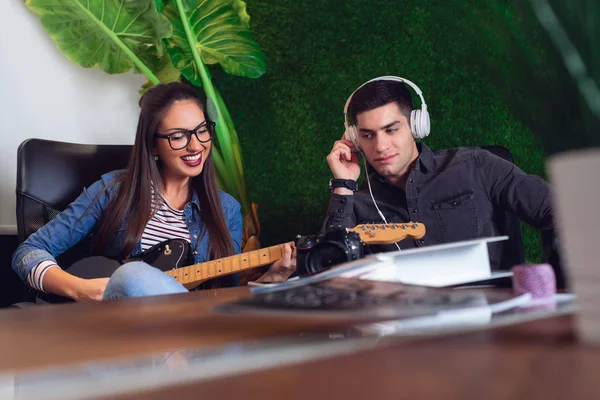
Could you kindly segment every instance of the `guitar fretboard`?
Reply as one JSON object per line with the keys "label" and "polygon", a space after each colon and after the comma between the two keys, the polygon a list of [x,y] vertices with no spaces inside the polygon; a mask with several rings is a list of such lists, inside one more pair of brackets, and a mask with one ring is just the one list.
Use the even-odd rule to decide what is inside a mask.
{"label": "guitar fretboard", "polygon": [[223,258],[176,269],[164,272],[176,279],[180,283],[189,289],[194,287],[206,280],[239,272],[245,270],[267,265],[276,261],[283,257],[283,246],[286,244],[295,245],[292,242],[287,243],[260,249]]}

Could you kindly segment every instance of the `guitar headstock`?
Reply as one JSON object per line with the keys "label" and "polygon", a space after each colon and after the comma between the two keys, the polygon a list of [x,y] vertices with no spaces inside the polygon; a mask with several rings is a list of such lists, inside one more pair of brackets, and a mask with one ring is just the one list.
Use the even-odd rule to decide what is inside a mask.
{"label": "guitar headstock", "polygon": [[361,240],[367,244],[391,244],[407,238],[412,239],[420,239],[425,235],[426,231],[425,225],[421,223],[411,222],[404,223],[374,224],[360,224],[353,228],[348,228],[348,230],[359,234]]}

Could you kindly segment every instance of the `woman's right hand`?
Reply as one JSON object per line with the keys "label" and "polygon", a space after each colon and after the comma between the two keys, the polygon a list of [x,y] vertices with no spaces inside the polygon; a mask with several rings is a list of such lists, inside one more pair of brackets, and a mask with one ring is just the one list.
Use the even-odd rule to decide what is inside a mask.
{"label": "woman's right hand", "polygon": [[43,279],[44,290],[49,293],[53,293],[61,296],[68,297],[76,301],[98,301],[102,300],[103,295],[109,280],[109,278],[86,279],[80,278],[68,273],[60,268],[50,268],[46,273]]}
{"label": "woman's right hand", "polygon": [[93,279],[81,279],[81,284],[80,289],[77,294],[77,298],[74,299],[80,301],[101,301],[105,290],[109,280],[109,278],[97,278]]}
{"label": "woman's right hand", "polygon": [[342,179],[357,180],[360,175],[360,168],[359,157],[351,141],[344,138],[335,142],[331,151],[327,157],[327,162],[332,173],[335,179]]}

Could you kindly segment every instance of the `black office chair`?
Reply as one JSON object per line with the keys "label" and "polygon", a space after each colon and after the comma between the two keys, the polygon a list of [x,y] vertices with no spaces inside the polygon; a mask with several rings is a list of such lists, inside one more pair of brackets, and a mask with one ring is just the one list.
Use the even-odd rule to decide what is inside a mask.
{"label": "black office chair", "polygon": [[541,231],[541,238],[543,250],[542,261],[551,265],[555,273],[557,289],[567,289],[569,288],[567,276],[564,272],[562,265],[559,246],[558,245],[558,239],[554,230],[547,230],[545,231]]}
{"label": "black office chair", "polygon": [[[66,208],[82,191],[86,187],[98,180],[102,174],[127,167],[133,145],[101,145],[79,144],[39,139],[27,139],[19,146],[17,157],[17,184],[16,189],[17,203],[16,212],[19,244],[55,217],[58,213]],[[60,265],[67,267],[84,256],[89,246],[85,241],[59,257]],[[35,299],[35,293],[26,286],[26,300]]]}

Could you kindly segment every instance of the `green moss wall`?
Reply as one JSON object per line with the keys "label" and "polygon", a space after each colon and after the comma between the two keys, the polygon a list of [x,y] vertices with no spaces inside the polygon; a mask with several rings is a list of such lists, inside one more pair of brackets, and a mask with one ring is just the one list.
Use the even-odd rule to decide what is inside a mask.
{"label": "green moss wall", "polygon": [[[297,234],[315,233],[323,222],[329,195],[327,185],[330,175],[325,158],[333,144],[343,133],[343,105],[348,95],[364,81],[379,75],[399,75],[414,81],[423,90],[431,116],[432,133],[425,141],[432,149],[489,144],[501,144],[511,149],[518,165],[528,173],[544,174],[543,153],[536,138],[512,115],[474,60],[494,51],[480,43],[478,35],[456,26],[470,26],[463,10],[481,0],[340,1],[330,0],[247,0],[254,36],[267,56],[267,73],[257,80],[229,76],[215,69],[214,80],[221,91],[236,124],[244,155],[248,183],[252,200],[259,204],[259,215],[262,227],[261,240],[264,246],[291,240]],[[526,227],[524,237],[528,260],[539,259],[538,234]]]}

